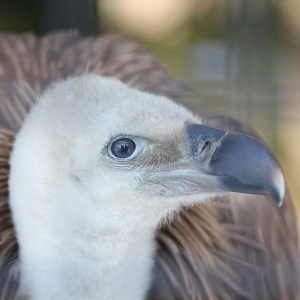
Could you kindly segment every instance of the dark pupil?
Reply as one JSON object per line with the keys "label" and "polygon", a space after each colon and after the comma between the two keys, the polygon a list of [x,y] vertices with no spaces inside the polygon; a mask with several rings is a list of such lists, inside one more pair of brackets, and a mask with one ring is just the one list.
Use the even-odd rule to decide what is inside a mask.
{"label": "dark pupil", "polygon": [[129,148],[128,144],[124,143],[122,144],[121,145],[121,151],[123,152],[127,152]]}
{"label": "dark pupil", "polygon": [[133,153],[135,149],[135,143],[131,140],[127,138],[122,138],[124,139],[120,139],[114,142],[113,143],[111,147],[112,154],[118,158],[126,158],[130,157]]}

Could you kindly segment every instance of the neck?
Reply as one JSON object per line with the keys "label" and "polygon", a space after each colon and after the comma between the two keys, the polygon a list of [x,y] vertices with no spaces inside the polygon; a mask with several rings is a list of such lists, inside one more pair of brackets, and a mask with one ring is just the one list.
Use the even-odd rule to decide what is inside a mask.
{"label": "neck", "polygon": [[[108,211],[106,207],[102,212],[100,204],[98,209],[92,209],[93,201],[71,193],[66,197],[67,193],[51,195],[42,192],[34,194],[29,187],[23,190],[13,189],[12,198],[12,204],[18,240],[20,247],[21,273],[21,285],[19,294],[21,298],[50,300],[51,299],[131,299],[143,299],[150,284],[151,270],[155,248],[154,234],[156,229],[154,225],[140,229],[144,221],[140,213],[134,212],[130,217],[128,212],[114,210]],[[119,226],[111,226],[110,218],[117,220],[116,216],[124,216],[119,219]]]}
{"label": "neck", "polygon": [[[51,176],[47,177],[47,168],[44,172],[32,170],[32,166],[27,164],[28,160],[20,159],[19,163],[15,164],[11,171],[10,184],[10,202],[20,250],[21,272],[21,284],[19,294],[21,298],[50,300],[51,299],[128,299],[132,300],[144,298],[150,283],[151,271],[155,249],[154,233],[158,223],[170,208],[166,206],[165,211],[158,206],[154,212],[152,207],[141,206],[139,198],[131,205],[115,206],[113,200],[106,198],[102,201],[97,197],[87,197],[86,193],[73,187],[73,183],[60,178],[57,173],[55,177]],[[24,170],[31,170],[31,176],[23,177]],[[46,174],[42,178],[39,174]],[[150,212],[149,217],[144,215]]]}
{"label": "neck", "polygon": [[30,299],[143,299],[150,283],[150,276],[155,248],[154,243],[153,232],[132,232],[124,234],[115,231],[103,230],[96,238],[78,234],[74,240],[70,242],[59,240],[52,235],[50,244],[42,238],[28,249],[21,248],[22,259],[21,276],[21,285],[20,294],[28,295]]}

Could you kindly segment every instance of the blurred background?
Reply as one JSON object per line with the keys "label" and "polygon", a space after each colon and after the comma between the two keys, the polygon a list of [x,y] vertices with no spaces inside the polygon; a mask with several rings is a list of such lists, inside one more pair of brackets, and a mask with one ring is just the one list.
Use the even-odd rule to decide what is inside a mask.
{"label": "blurred background", "polygon": [[143,44],[144,48],[159,58],[168,68],[171,75],[188,84],[192,87],[184,98],[184,102],[191,107],[209,112],[225,113],[254,127],[265,140],[276,154],[282,166],[297,209],[300,214],[300,28],[300,0],[294,0],[77,0],[14,0],[6,1],[0,0],[0,32],[19,32],[32,31],[38,34],[43,34],[56,29],[79,28],[83,34],[118,33],[131,38]]}

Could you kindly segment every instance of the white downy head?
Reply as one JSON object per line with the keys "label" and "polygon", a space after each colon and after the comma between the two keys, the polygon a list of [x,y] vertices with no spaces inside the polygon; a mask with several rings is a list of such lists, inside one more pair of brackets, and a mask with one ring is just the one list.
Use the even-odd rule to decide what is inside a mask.
{"label": "white downy head", "polygon": [[153,256],[155,252],[154,235],[156,228],[161,222],[185,205],[202,202],[220,192],[231,191],[260,194],[272,194],[278,205],[282,203],[284,192],[284,182],[281,169],[270,151],[258,141],[244,134],[230,133],[223,130],[204,125],[186,109],[165,98],[132,89],[115,79],[89,75],[63,81],[49,88],[30,113],[16,139],[11,159],[10,190],[10,201],[20,249],[21,267],[21,284],[20,295],[35,299],[143,299],[149,285]]}
{"label": "white downy head", "polygon": [[[160,192],[160,186],[156,191],[146,178],[162,169],[178,165],[189,160],[184,135],[184,125],[188,122],[199,122],[189,111],[165,98],[132,89],[115,79],[89,75],[63,81],[49,88],[30,113],[16,139],[11,159],[10,200],[21,254],[24,290],[41,289],[43,285],[49,285],[48,295],[53,288],[47,273],[57,273],[60,265],[65,270],[64,260],[69,257],[78,263],[80,255],[97,260],[106,255],[106,260],[118,261],[115,244],[111,242],[116,235],[119,240],[133,239],[131,245],[138,249],[140,245],[134,245],[134,235],[150,236],[152,241],[156,226],[170,213],[177,210],[183,202],[190,203],[194,201],[192,196],[177,195],[175,198]],[[121,158],[114,155],[123,144],[124,138],[134,142],[135,148],[129,157]],[[140,251],[146,252],[148,258],[144,262],[149,273],[154,250],[152,242],[143,241]],[[70,268],[75,276],[70,285],[80,285],[86,277],[76,280],[76,271]],[[69,274],[66,270],[58,274],[52,274],[64,282]],[[88,264],[84,259],[81,266],[83,274],[88,267]],[[144,285],[148,285],[149,275],[145,275]],[[131,253],[138,257],[132,248]],[[120,246],[120,251],[127,251]],[[88,277],[89,283],[94,281]]]}

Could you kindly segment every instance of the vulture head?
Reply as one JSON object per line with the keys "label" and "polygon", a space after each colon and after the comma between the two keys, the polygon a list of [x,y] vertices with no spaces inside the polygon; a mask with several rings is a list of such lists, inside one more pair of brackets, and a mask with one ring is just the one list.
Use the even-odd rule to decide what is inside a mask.
{"label": "vulture head", "polygon": [[185,108],[166,98],[133,89],[115,79],[89,75],[85,75],[59,82],[48,89],[28,115],[16,139],[11,159],[11,170],[9,183],[12,214],[20,248],[21,270],[21,286],[19,294],[34,299],[98,299],[99,293],[106,299],[142,299],[149,286],[155,249],[154,234],[157,226],[165,222],[182,207],[204,202],[220,193],[228,191],[258,194],[271,194],[280,206],[284,195],[284,179],[279,166],[269,150],[254,138],[243,134],[232,133],[205,125],[205,119],[198,118]]}

